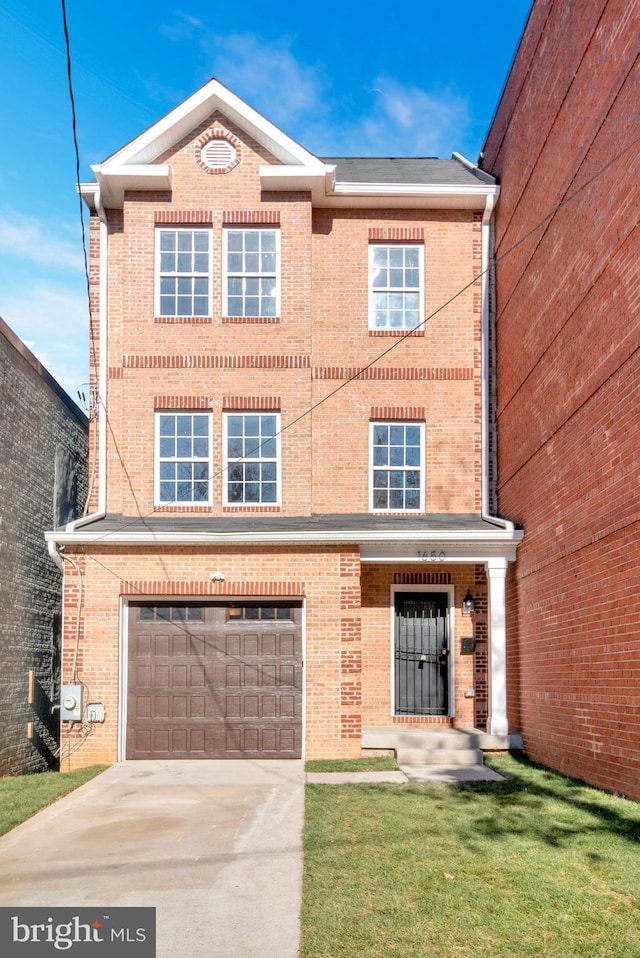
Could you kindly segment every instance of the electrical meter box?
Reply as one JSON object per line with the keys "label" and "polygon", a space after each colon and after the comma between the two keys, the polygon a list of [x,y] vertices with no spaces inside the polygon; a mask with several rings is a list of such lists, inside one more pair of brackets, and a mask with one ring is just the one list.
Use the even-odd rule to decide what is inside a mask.
{"label": "electrical meter box", "polygon": [[78,722],[82,721],[83,707],[83,686],[79,684],[67,684],[61,686],[60,711],[60,721]]}

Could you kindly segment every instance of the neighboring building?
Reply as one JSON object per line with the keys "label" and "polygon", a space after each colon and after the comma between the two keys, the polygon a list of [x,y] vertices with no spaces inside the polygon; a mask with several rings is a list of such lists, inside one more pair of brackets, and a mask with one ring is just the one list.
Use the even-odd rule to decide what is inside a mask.
{"label": "neighboring building", "polygon": [[88,420],[11,329],[0,319],[0,611],[0,651],[3,659],[0,675],[0,775],[16,775],[56,767],[59,725],[57,713],[53,708],[58,699],[62,598],[62,576],[49,557],[44,533],[53,524],[60,525],[77,518],[86,496]]}
{"label": "neighboring building", "polygon": [[638,461],[640,450],[640,276],[638,108],[640,93],[640,5],[603,1],[574,5],[563,0],[536,0],[485,145],[483,168],[500,179],[501,192],[496,214],[498,499],[500,508],[524,526],[525,540],[508,577],[508,693],[510,722],[521,730],[528,756],[600,787],[640,800],[640,491]]}
{"label": "neighboring building", "polygon": [[[522,534],[511,523],[489,517],[486,394],[487,261],[490,217],[497,190],[493,179],[462,159],[319,159],[301,147],[214,79],[152,127],[95,168],[96,180],[81,187],[91,211],[94,314],[93,386],[98,434],[97,484],[90,519],[49,535],[77,565],[66,564],[65,683],[72,677],[79,571],[85,599],[75,678],[85,689],[84,709],[69,730],[77,764],[126,758],[358,756],[366,729],[431,725],[487,728],[507,742],[504,654],[504,580]],[[476,601],[473,616],[461,608],[467,594]]]}

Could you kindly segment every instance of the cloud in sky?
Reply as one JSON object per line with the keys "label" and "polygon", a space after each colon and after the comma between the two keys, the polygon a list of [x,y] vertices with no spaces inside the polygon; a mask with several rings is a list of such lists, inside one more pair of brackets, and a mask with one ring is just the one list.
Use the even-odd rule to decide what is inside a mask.
{"label": "cloud in sky", "polygon": [[51,224],[37,218],[9,210],[5,215],[0,215],[0,251],[2,255],[29,261],[40,265],[77,271],[83,269],[83,256],[78,240],[69,240],[63,235],[66,231],[59,223]]}
{"label": "cloud in sky", "polygon": [[448,155],[460,146],[471,125],[471,110],[468,100],[449,88],[423,89],[413,83],[407,84],[392,76],[363,77],[361,88],[335,91],[324,65],[303,63],[295,54],[295,38],[287,34],[271,41],[255,33],[221,35],[199,20],[180,12],[174,25],[161,28],[164,35],[176,41],[187,39],[197,42],[206,65],[206,76],[213,75],[307,148],[320,155]]}
{"label": "cloud in sky", "polygon": [[209,33],[202,39],[203,47],[213,64],[213,73],[232,90],[240,95],[277,125],[296,123],[301,116],[323,109],[323,85],[320,68],[300,63],[292,53],[293,39],[286,35],[273,42],[266,42],[254,34],[230,35],[223,38]]}
{"label": "cloud in sky", "polygon": [[371,91],[371,106],[353,127],[343,130],[343,141],[350,151],[358,151],[358,142],[366,143],[366,148],[382,155],[395,155],[446,156],[458,145],[463,132],[467,130],[470,122],[470,113],[467,101],[450,90],[426,91],[412,85],[405,85],[390,77],[379,77],[374,80]]}
{"label": "cloud in sky", "polygon": [[88,380],[88,307],[84,290],[76,291],[76,286],[70,287],[55,283],[40,282],[25,289],[14,288],[8,292],[6,287],[0,304],[0,314],[18,336],[26,342],[31,350],[60,384],[77,403],[77,388]]}

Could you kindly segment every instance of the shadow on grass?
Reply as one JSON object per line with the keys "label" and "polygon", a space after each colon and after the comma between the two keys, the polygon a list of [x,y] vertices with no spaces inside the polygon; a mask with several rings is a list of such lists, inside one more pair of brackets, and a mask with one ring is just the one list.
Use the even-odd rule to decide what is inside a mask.
{"label": "shadow on grass", "polygon": [[[480,836],[497,840],[520,834],[555,848],[564,848],[575,836],[606,834],[614,835],[640,845],[640,805],[597,790],[578,780],[572,779],[529,761],[522,756],[513,755],[489,762],[498,772],[510,776],[502,783],[461,783],[452,787],[458,803],[465,805],[477,805],[477,814],[473,822],[473,830],[459,836],[471,843]],[[587,823],[584,816],[592,816],[593,822]]]}

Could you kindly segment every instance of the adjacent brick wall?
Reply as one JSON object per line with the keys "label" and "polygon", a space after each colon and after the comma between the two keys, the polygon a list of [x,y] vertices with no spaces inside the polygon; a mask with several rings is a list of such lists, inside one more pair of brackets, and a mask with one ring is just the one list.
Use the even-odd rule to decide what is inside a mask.
{"label": "adjacent brick wall", "polygon": [[[55,767],[59,721],[50,708],[57,700],[60,675],[61,575],[49,557],[43,534],[57,524],[73,519],[86,496],[87,470],[87,426],[85,418],[6,325],[0,319],[0,449],[0,635],[2,666],[0,673],[0,774],[20,774]],[[35,671],[35,697],[32,705],[27,703],[28,670]],[[27,726],[31,722],[34,727],[33,739],[27,741]]]}
{"label": "adjacent brick wall", "polygon": [[[640,798],[639,520],[638,453],[639,446],[640,336],[637,319],[640,284],[640,236],[637,223],[640,163],[634,123],[640,92],[640,6],[619,0],[604,0],[575,6],[558,0],[537,0],[485,148],[485,169],[499,176],[502,185],[496,220],[497,268],[498,487],[500,512],[524,524],[525,539],[508,579],[508,659],[510,722],[522,731],[528,755],[603,788]],[[537,224],[541,225],[512,252],[508,251]]]}

